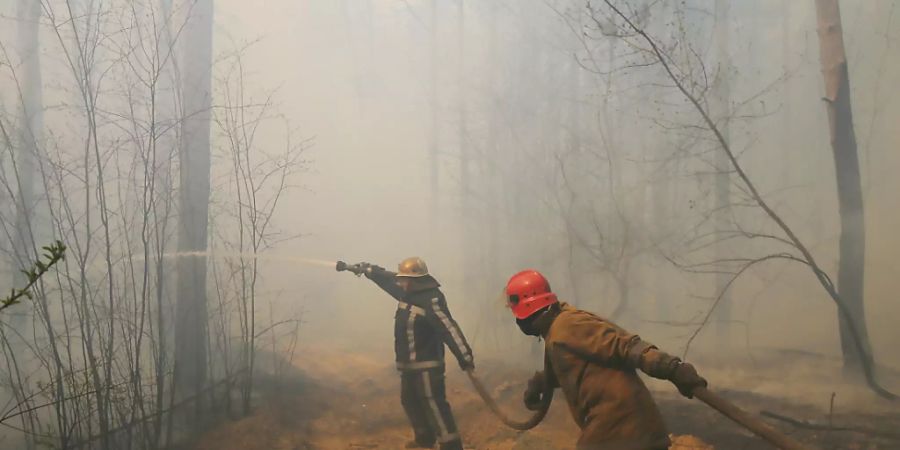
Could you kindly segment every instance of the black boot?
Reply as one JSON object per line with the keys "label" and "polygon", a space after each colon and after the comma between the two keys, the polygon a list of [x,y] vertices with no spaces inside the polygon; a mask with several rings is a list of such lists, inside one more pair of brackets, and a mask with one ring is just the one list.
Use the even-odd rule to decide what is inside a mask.
{"label": "black boot", "polygon": [[461,439],[457,439],[452,441],[443,443],[439,445],[440,450],[464,450]]}
{"label": "black boot", "polygon": [[406,449],[433,449],[434,445],[434,443],[428,444],[420,442],[416,440],[412,440],[412,441],[407,442],[405,446]]}

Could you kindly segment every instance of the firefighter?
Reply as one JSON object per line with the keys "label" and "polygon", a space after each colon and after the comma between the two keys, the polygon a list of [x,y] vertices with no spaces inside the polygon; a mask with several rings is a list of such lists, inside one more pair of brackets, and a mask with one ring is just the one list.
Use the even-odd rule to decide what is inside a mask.
{"label": "firefighter", "polygon": [[414,432],[414,440],[407,444],[405,448],[433,448],[437,442],[441,450],[463,450],[462,444],[445,390],[444,344],[450,349],[462,370],[474,370],[474,361],[472,351],[460,328],[451,315],[444,296],[436,279],[429,274],[426,263],[419,257],[411,257],[400,262],[397,274],[380,267],[365,263],[358,265],[359,271],[398,301],[394,327],[396,364],[401,376],[401,402]]}
{"label": "firefighter", "polygon": [[507,302],[522,332],[527,335],[542,337],[545,345],[545,368],[531,379],[523,397],[526,408],[538,410],[545,388],[562,388],[574,419],[582,430],[577,446],[579,450],[660,450],[669,448],[668,433],[662,416],[651,394],[637,373],[637,368],[652,377],[671,381],[685,397],[691,398],[693,389],[708,385],[692,365],[661,351],[654,346],[601,317],[558,301],[545,277],[537,271],[527,270],[512,276],[506,287]]}

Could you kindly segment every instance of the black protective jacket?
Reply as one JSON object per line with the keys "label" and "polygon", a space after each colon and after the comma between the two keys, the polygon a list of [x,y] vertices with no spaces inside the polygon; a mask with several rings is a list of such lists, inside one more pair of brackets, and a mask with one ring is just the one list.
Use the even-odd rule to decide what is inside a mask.
{"label": "black protective jacket", "polygon": [[473,362],[472,350],[458,325],[449,312],[444,294],[439,289],[440,284],[431,276],[410,279],[410,287],[406,291],[397,284],[396,273],[372,265],[366,272],[366,276],[398,301],[398,308],[395,315],[395,351],[397,368],[402,371],[444,368],[444,343],[448,346],[463,368],[472,366]]}

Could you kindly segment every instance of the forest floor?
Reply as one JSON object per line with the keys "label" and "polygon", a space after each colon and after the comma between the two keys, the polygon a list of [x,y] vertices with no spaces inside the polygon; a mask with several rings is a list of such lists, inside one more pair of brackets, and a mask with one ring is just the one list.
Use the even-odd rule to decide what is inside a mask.
{"label": "forest floor", "polygon": [[[190,445],[190,450],[290,450],[401,449],[411,436],[399,400],[399,378],[391,363],[369,354],[340,352],[318,347],[294,358],[289,370],[277,376],[268,376],[261,384],[258,407],[247,417],[218,424]],[[822,397],[827,388],[812,388],[798,380],[815,376],[817,370],[806,368],[798,372],[777,368],[750,376],[727,369],[714,369],[704,366],[704,372],[716,391],[752,413],[768,410],[791,417],[823,424],[831,420],[834,426],[861,428],[866,431],[822,431],[799,429],[787,423],[770,422],[774,426],[801,441],[821,449],[900,449],[900,407],[878,399],[864,390],[842,391],[830,414],[830,392]],[[562,397],[558,395],[545,421],[533,430],[522,433],[505,428],[488,411],[460,371],[452,363],[448,365],[448,395],[467,449],[492,450],[571,450],[579,434]],[[651,380],[649,384],[673,434],[679,436],[673,449],[710,449],[704,441],[719,449],[755,450],[772,448],[696,400],[683,399],[667,383]],[[518,418],[528,413],[518,404],[524,384],[531,373],[487,361],[479,365],[478,371],[504,408]],[[795,386],[804,386],[808,392],[800,392]]]}

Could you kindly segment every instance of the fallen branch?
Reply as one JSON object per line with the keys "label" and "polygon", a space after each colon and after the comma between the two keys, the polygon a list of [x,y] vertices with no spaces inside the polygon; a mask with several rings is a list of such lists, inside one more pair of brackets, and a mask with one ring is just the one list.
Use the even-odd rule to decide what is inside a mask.
{"label": "fallen branch", "polygon": [[803,420],[793,418],[769,411],[764,410],[760,412],[762,416],[790,424],[798,428],[823,431],[851,432],[892,439],[900,440],[900,432],[892,431],[878,430],[869,428],[852,426],[837,426],[819,423]]}

